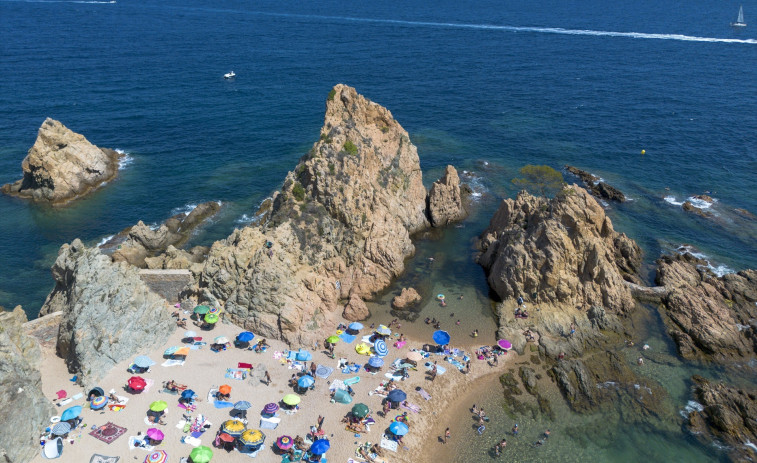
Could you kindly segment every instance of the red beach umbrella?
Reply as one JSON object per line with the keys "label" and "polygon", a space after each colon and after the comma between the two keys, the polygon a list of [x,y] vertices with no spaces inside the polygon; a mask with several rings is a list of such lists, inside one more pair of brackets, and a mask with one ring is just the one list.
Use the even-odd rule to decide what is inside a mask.
{"label": "red beach umbrella", "polygon": [[139,376],[132,376],[127,382],[129,388],[136,392],[143,391],[146,386],[146,382],[145,379]]}

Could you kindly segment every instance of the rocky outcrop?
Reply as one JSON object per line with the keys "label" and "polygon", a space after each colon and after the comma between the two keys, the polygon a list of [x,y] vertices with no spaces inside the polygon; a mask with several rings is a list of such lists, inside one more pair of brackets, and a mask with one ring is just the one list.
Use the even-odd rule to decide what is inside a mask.
{"label": "rocky outcrop", "polygon": [[370,315],[370,311],[365,303],[357,294],[353,294],[346,305],[342,314],[345,319],[349,321],[359,321],[367,319]]}
{"label": "rocky outcrop", "polygon": [[364,98],[352,88],[340,84],[333,88],[327,100],[325,120],[319,140],[286,178],[281,191],[274,194],[267,221],[263,225],[246,227],[212,246],[197,289],[200,300],[225,306],[225,314],[237,323],[262,335],[284,339],[290,343],[311,342],[324,327],[335,327],[347,298],[366,299],[385,287],[404,270],[404,260],[415,252],[410,235],[428,227],[425,190],[417,152],[408,135],[387,109]]}
{"label": "rocky outcrop", "polygon": [[414,288],[402,288],[400,295],[394,297],[391,302],[392,308],[399,310],[405,309],[414,305],[421,301],[422,298]]}
{"label": "rocky outcrop", "polygon": [[56,286],[47,298],[41,311],[42,315],[58,311],[63,313],[56,346],[57,354],[65,360],[70,372],[77,374],[80,382],[86,388],[95,385],[116,363],[164,343],[176,326],[164,299],[150,291],[140,278],[138,269],[125,263],[114,263],[96,248],[87,248],[78,240],[62,246],[52,271]]}
{"label": "rocky outcrop", "polygon": [[0,433],[0,457],[6,457],[1,461],[12,463],[23,463],[29,461],[39,450],[38,432],[48,424],[50,417],[56,413],[53,406],[43,394],[41,388],[41,375],[39,369],[41,358],[40,348],[36,342],[25,334],[22,326],[27,318],[20,306],[8,313],[0,306],[0,385],[0,416],[5,432]]}
{"label": "rocky outcrop", "polygon": [[656,283],[669,289],[662,306],[663,319],[678,347],[679,354],[686,359],[700,359],[725,363],[754,359],[757,352],[757,270],[747,270],[718,277],[707,267],[707,262],[687,253],[670,256],[664,256],[657,261],[658,265]]}
{"label": "rocky outcrop", "polygon": [[204,247],[196,247],[188,252],[177,249],[189,239],[193,231],[206,220],[214,215],[220,210],[221,206],[219,202],[212,201],[197,205],[190,213],[180,213],[168,219],[156,229],[151,228],[140,221],[135,225],[127,228],[109,240],[101,246],[105,251],[113,249],[111,256],[114,262],[124,261],[141,268],[162,269],[190,269],[192,265],[203,262],[208,250]]}
{"label": "rocky outcrop", "polygon": [[102,184],[117,176],[119,155],[116,151],[99,148],[91,143],[82,135],[73,132],[57,121],[47,118],[40,127],[36,141],[29,151],[22,164],[23,178],[11,184],[6,184],[0,189],[3,193],[28,199],[56,204],[64,203],[87,194]]}
{"label": "rocky outcrop", "polygon": [[[453,222],[457,222],[463,219],[467,216],[467,212],[466,208],[457,171],[453,166],[447,166],[444,175],[432,185],[428,195],[428,213],[431,224],[435,227],[443,226]],[[462,189],[463,193],[467,189]]]}
{"label": "rocky outcrop", "polygon": [[619,202],[624,202],[626,199],[624,194],[619,190],[611,186],[603,181],[598,177],[588,172],[584,171],[572,166],[566,165],[565,170],[579,178],[590,193],[595,196],[601,198]]}
{"label": "rocky outcrop", "polygon": [[715,385],[699,375],[692,378],[694,383],[693,390],[694,400],[701,405],[690,412],[688,416],[687,427],[693,436],[705,445],[712,445],[713,441],[725,446],[731,461],[754,461],[757,457],[757,453],[753,447],[745,444],[757,442],[757,389],[751,388],[739,388],[721,383]]}

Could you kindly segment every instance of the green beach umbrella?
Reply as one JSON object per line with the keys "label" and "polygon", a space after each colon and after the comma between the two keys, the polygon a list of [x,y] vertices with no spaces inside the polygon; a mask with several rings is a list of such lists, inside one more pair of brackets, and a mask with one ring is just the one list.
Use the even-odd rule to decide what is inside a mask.
{"label": "green beach umbrella", "polygon": [[219,317],[217,314],[206,314],[204,318],[205,323],[214,324],[218,321]]}
{"label": "green beach umbrella", "polygon": [[333,344],[335,344],[339,341],[339,337],[335,335],[332,335],[326,339],[326,342]]}
{"label": "green beach umbrella", "polygon": [[164,411],[168,406],[168,405],[165,401],[159,400],[161,401],[156,401],[150,404],[150,410],[153,411],[157,412]]}
{"label": "green beach umbrella", "polygon": [[286,404],[292,406],[299,404],[301,400],[300,396],[293,394],[288,394],[283,397],[282,401]]}
{"label": "green beach umbrella", "polygon": [[190,454],[190,458],[193,463],[208,463],[211,461],[213,454],[212,450],[209,447],[201,445],[193,449]]}
{"label": "green beach umbrella", "polygon": [[359,404],[354,405],[352,409],[352,414],[361,419],[368,415],[370,411],[368,406],[362,403],[357,403]]}
{"label": "green beach umbrella", "polygon": [[194,313],[203,315],[208,313],[211,309],[209,306],[203,305],[199,305],[194,308]]}

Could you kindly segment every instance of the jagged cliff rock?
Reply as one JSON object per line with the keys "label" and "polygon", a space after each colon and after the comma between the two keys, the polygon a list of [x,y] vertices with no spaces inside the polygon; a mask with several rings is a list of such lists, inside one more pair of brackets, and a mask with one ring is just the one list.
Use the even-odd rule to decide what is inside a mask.
{"label": "jagged cliff rock", "polygon": [[11,184],[4,185],[0,190],[6,194],[53,203],[63,203],[84,195],[117,175],[119,154],[112,150],[99,148],[91,143],[82,135],[73,132],[58,121],[47,118],[39,129],[37,139],[22,162],[23,178]]}
{"label": "jagged cliff rock", "polygon": [[747,270],[718,277],[708,269],[706,261],[699,259],[688,253],[664,256],[657,261],[658,267],[656,279],[657,284],[665,286],[669,293],[664,297],[662,315],[671,336],[677,344],[680,355],[687,359],[701,359],[727,363],[754,359],[757,352],[757,270]]}
{"label": "jagged cliff rock", "polygon": [[581,180],[588,191],[595,196],[601,198],[620,202],[624,202],[626,199],[624,194],[619,190],[606,183],[591,173],[584,171],[572,166],[566,165],[565,170],[581,179]]}
{"label": "jagged cliff rock", "polygon": [[695,400],[703,406],[701,410],[696,409],[689,413],[687,426],[692,435],[705,445],[712,445],[713,441],[727,445],[725,449],[732,461],[754,461],[757,457],[757,450],[745,444],[757,442],[757,388],[739,388],[721,383],[715,385],[699,375],[692,378],[694,383],[693,390]]}
{"label": "jagged cliff rock", "polygon": [[443,226],[450,223],[459,221],[465,218],[467,215],[466,205],[464,203],[463,193],[467,190],[464,187],[461,191],[460,179],[456,170],[453,166],[447,166],[444,175],[437,181],[433,183],[428,195],[428,213],[431,223],[435,227]]}
{"label": "jagged cliff rock", "polygon": [[335,325],[349,298],[367,298],[385,287],[404,270],[404,260],[415,251],[409,235],[430,226],[426,214],[426,195],[416,149],[407,134],[387,109],[366,99],[350,87],[339,84],[330,92],[320,139],[287,177],[281,191],[274,195],[266,224],[234,231],[227,239],[213,244],[198,287],[200,299],[225,306],[225,313],[237,323],[265,336],[281,338],[291,343],[306,342],[317,337],[321,328]]}
{"label": "jagged cliff rock", "polygon": [[58,311],[63,313],[56,346],[57,354],[65,360],[70,372],[79,374],[79,382],[87,388],[94,385],[118,362],[161,344],[165,342],[176,326],[163,299],[150,291],[139,277],[138,269],[126,263],[114,263],[96,248],[86,248],[78,239],[62,246],[52,271],[56,286],[46,300],[41,311],[41,315]]}
{"label": "jagged cliff rock", "polygon": [[421,301],[422,299],[418,292],[413,288],[402,288],[400,295],[394,297],[391,302],[392,308],[397,309],[405,309],[414,305]]}
{"label": "jagged cliff rock", "polygon": [[0,306],[0,385],[0,418],[4,431],[0,433],[0,456],[4,456],[3,462],[22,463],[29,461],[39,450],[38,432],[49,424],[49,420],[56,412],[50,402],[43,394],[41,388],[41,375],[39,369],[41,358],[40,348],[36,341],[25,334],[22,326],[26,321],[26,315],[19,305],[11,312],[7,312]]}
{"label": "jagged cliff rock", "polygon": [[[190,269],[192,264],[204,261],[204,248],[196,248],[189,252],[174,249],[188,240],[193,230],[219,211],[222,205],[213,201],[200,204],[188,214],[181,213],[170,218],[154,230],[140,221],[135,225],[124,230],[103,245],[104,250],[118,245],[111,255],[112,259],[117,262],[124,261],[141,268],[175,268]],[[174,247],[167,255],[159,256],[163,252],[168,251],[169,247]]]}

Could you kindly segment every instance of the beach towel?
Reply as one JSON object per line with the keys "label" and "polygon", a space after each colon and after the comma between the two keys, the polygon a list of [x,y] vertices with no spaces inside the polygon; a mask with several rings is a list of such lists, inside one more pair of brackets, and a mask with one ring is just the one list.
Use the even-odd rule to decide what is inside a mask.
{"label": "beach towel", "polygon": [[89,463],[116,463],[119,461],[120,457],[116,456],[106,456],[98,454],[93,454],[93,455],[90,460]]}
{"label": "beach towel", "polygon": [[360,371],[361,367],[360,365],[356,364],[351,364],[342,369],[342,373],[347,374],[356,373]]}
{"label": "beach towel", "polygon": [[398,443],[395,441],[388,439],[384,436],[383,435],[379,445],[381,448],[395,452],[397,452],[398,447]]}
{"label": "beach towel", "polygon": [[[154,446],[147,445],[144,441],[143,437],[135,436],[130,436],[128,442],[129,450],[133,450],[137,448],[150,452],[154,450]],[[137,446],[137,442],[141,443]]]}
{"label": "beach towel", "polygon": [[358,376],[357,376],[343,380],[344,385],[348,386],[360,382],[360,377]]}
{"label": "beach towel", "polygon": [[321,378],[326,379],[332,374],[334,370],[333,368],[324,366],[319,364],[317,367],[316,372],[316,376]]}
{"label": "beach towel", "polygon": [[353,342],[356,338],[356,336],[355,335],[351,335],[345,332],[346,333],[341,334],[339,337],[341,341],[348,344]]}
{"label": "beach towel", "polygon": [[249,363],[239,362],[238,364],[238,368],[241,369],[252,369],[253,367],[253,365]]}
{"label": "beach towel", "polygon": [[111,422],[107,422],[106,424],[99,427],[95,429],[91,432],[89,434],[97,439],[109,444],[116,440],[116,439],[124,434],[127,430],[125,427],[118,426]]}
{"label": "beach towel", "polygon": [[[440,375],[444,374],[447,370],[445,368],[437,364],[436,366],[437,370],[437,374]],[[427,370],[432,370],[432,368],[434,364],[430,362],[427,362],[423,365],[425,366]]]}
{"label": "beach towel", "polygon": [[431,399],[431,397],[424,389],[420,388],[418,391],[421,396],[422,397],[427,401]]}
{"label": "beach towel", "polygon": [[394,346],[399,349],[403,348],[406,344],[406,341],[398,341],[394,343]]}
{"label": "beach towel", "polygon": [[180,441],[183,443],[190,445],[193,447],[197,447],[201,445],[201,441],[199,438],[188,436],[183,436]]}
{"label": "beach towel", "polygon": [[365,335],[361,338],[361,342],[362,342],[369,345],[369,346],[373,346],[373,342],[370,341],[370,337],[371,339],[372,335]]}
{"label": "beach towel", "polygon": [[247,370],[245,369],[236,368],[236,369],[231,368],[227,368],[225,376],[226,378],[238,380],[242,380],[246,379],[247,375]]}
{"label": "beach towel", "polygon": [[456,367],[460,370],[464,369],[465,365],[458,361],[450,357],[448,357],[447,361]]}
{"label": "beach towel", "polygon": [[161,364],[161,366],[166,367],[177,366],[181,366],[183,365],[185,361],[184,360],[176,359],[169,359],[167,360]]}
{"label": "beach towel", "polygon": [[403,401],[400,406],[405,409],[406,409],[415,413],[419,413],[421,411],[421,407],[417,405]]}
{"label": "beach towel", "polygon": [[333,390],[342,389],[342,390],[347,389],[342,381],[337,379],[338,380],[333,380],[329,386],[329,390]]}
{"label": "beach towel", "polygon": [[196,405],[195,404],[189,405],[182,403],[178,403],[177,405],[178,407],[190,412],[194,411],[196,409]]}
{"label": "beach towel", "polygon": [[165,388],[162,388],[164,389],[158,392],[160,393],[164,393],[172,395],[179,395],[179,391],[177,390],[173,390]]}
{"label": "beach towel", "polygon": [[274,417],[270,418],[261,418],[260,421],[260,426],[258,426],[262,429],[276,429],[280,421],[280,418],[277,418]]}
{"label": "beach towel", "polygon": [[385,377],[398,381],[402,380],[403,376],[401,374],[399,375],[395,375],[392,373],[385,373]]}
{"label": "beach towel", "polygon": [[175,427],[178,429],[182,429],[182,431],[187,424],[187,421],[185,420],[180,420]]}
{"label": "beach towel", "polygon": [[234,406],[234,403],[230,402],[222,401],[215,400],[214,403],[215,408],[219,409],[224,408],[230,408]]}

